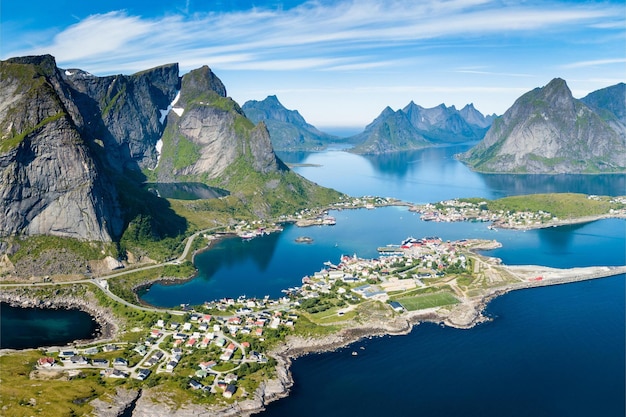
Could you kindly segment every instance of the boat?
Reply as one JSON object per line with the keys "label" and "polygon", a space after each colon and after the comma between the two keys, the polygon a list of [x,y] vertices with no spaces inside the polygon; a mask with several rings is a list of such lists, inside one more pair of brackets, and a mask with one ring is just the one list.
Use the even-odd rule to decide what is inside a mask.
{"label": "boat", "polygon": [[257,233],[253,232],[244,232],[240,234],[240,237],[245,240],[249,240],[257,236]]}
{"label": "boat", "polygon": [[314,240],[310,237],[306,236],[300,236],[295,239],[295,242],[300,243],[312,243],[313,241]]}
{"label": "boat", "polygon": [[352,356],[357,356],[358,354],[358,352],[354,351],[352,352]]}

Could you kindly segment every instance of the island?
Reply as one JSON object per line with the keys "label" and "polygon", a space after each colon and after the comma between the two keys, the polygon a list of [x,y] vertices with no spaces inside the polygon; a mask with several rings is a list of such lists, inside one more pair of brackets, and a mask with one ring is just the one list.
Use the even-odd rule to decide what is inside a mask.
{"label": "island", "polygon": [[[0,301],[13,305],[58,308],[77,307],[89,312],[101,323],[102,333],[96,340],[78,341],[69,345],[19,351],[3,351],[0,356],[3,408],[35,415],[120,415],[130,408],[139,415],[192,415],[209,412],[221,415],[252,415],[272,401],[287,395],[293,382],[289,369],[292,359],[304,354],[336,349],[368,336],[408,333],[414,326],[426,322],[467,329],[489,319],[482,312],[492,298],[516,290],[599,278],[626,273],[626,266],[603,266],[563,269],[534,266],[510,266],[485,253],[500,246],[497,240],[471,239],[447,241],[435,236],[411,237],[379,247],[379,257],[368,259],[348,255],[322,264],[319,270],[301,278],[301,286],[285,289],[282,298],[223,298],[195,306],[161,309],[139,304],[134,291],[165,270],[189,274],[190,263],[187,259],[198,237],[212,243],[225,230],[205,230],[188,237],[182,256],[164,263],[87,278],[50,277],[28,282],[3,282]],[[458,200],[420,207],[421,215],[467,221],[485,221],[479,216],[488,215],[488,221],[515,225],[521,212],[526,227],[544,227],[557,220],[548,211],[496,210],[493,202]],[[584,196],[586,203],[604,205],[609,217],[623,217],[626,199]],[[239,224],[228,233],[241,235],[250,230],[268,230],[264,224]],[[298,214],[291,221],[324,219],[326,210]],[[375,202],[361,200],[359,208]]]}

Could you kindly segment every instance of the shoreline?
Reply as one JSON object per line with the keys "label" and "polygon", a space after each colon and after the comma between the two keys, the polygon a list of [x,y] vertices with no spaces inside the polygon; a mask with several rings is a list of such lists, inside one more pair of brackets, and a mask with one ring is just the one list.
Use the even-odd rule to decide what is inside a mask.
{"label": "shoreline", "polygon": [[61,349],[68,346],[82,346],[97,343],[103,343],[113,341],[115,337],[119,332],[120,326],[113,314],[103,307],[95,300],[90,300],[81,298],[64,296],[58,297],[54,297],[44,300],[35,299],[23,294],[17,294],[18,289],[6,291],[6,289],[0,292],[0,302],[3,302],[13,307],[22,308],[60,309],[69,310],[73,309],[81,311],[91,316],[93,320],[97,323],[99,329],[96,337],[89,339],[77,339],[69,342],[62,346],[41,346],[36,348],[20,349],[0,349],[0,356],[9,353],[44,349],[48,350]]}
{"label": "shoreline", "polygon": [[[442,324],[456,329],[469,330],[480,324],[492,320],[483,314],[489,303],[495,299],[510,292],[547,286],[562,285],[578,282],[626,274],[626,266],[614,267],[587,267],[567,269],[562,269],[528,265],[507,267],[515,269],[566,273],[564,276],[542,281],[530,281],[506,285],[501,288],[495,288],[491,291],[459,305],[446,314],[439,313],[440,308],[434,308],[405,313],[395,318],[393,322],[378,322],[366,323],[361,326],[344,328],[337,333],[319,338],[313,337],[306,338],[293,336],[289,336],[286,341],[269,353],[280,363],[286,365],[287,382],[284,386],[286,391],[265,403],[264,406],[275,400],[287,397],[294,382],[290,369],[293,360],[311,353],[331,352],[348,346],[364,338],[403,335],[409,334],[415,327],[423,323]],[[466,311],[461,317],[469,320],[454,321],[453,313],[458,307]],[[581,270],[591,270],[596,272],[589,276],[572,276],[567,272],[577,272]],[[258,410],[244,415],[248,416],[265,411],[265,406]]]}
{"label": "shoreline", "polygon": [[495,227],[514,230],[529,230],[542,229],[546,228],[580,224],[589,223],[601,220],[612,219],[621,219],[626,220],[626,214],[615,213],[613,214],[608,214],[585,216],[568,219],[551,220],[545,223],[540,224],[522,225],[513,225],[505,223],[500,223],[500,221],[495,221],[491,223]]}
{"label": "shoreline", "polygon": [[[277,360],[276,377],[262,383],[252,394],[253,399],[247,399],[226,407],[208,407],[190,403],[176,409],[171,409],[165,404],[155,405],[152,400],[154,394],[151,389],[139,390],[133,400],[137,417],[153,415],[187,416],[202,412],[212,412],[220,416],[251,416],[262,412],[269,403],[288,396],[294,383],[291,367],[293,360],[308,354],[334,351],[343,348],[364,338],[401,335],[407,335],[417,326],[423,323],[432,323],[460,329],[470,329],[491,319],[482,315],[490,302],[500,296],[513,291],[555,285],[560,285],[618,275],[626,274],[626,266],[600,267],[587,267],[564,269],[530,265],[503,266],[520,278],[520,282],[496,287],[478,296],[465,300],[451,308],[439,307],[402,313],[394,316],[392,320],[378,320],[344,328],[333,334],[321,337],[290,336],[267,354]],[[94,339],[73,341],[67,345],[83,345],[108,341],[115,336],[119,328],[114,318],[95,299],[91,300],[65,296],[44,300],[37,300],[13,291],[3,291],[0,295],[0,301],[19,307],[62,308],[77,308],[92,315],[100,324],[102,331],[100,336]],[[42,348],[29,349],[2,349],[0,355]],[[546,276],[546,280],[536,281],[523,280],[540,273]],[[63,348],[54,346],[49,348]]]}

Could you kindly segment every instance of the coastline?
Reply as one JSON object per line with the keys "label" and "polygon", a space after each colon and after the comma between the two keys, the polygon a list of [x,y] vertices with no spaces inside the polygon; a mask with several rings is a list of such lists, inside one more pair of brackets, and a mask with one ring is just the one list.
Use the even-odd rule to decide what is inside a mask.
{"label": "coastline", "polygon": [[[306,354],[332,351],[347,346],[364,338],[391,335],[405,335],[411,332],[415,326],[427,322],[440,324],[459,329],[470,329],[490,319],[483,315],[484,310],[493,299],[512,291],[552,285],[558,285],[616,275],[626,274],[626,266],[616,267],[590,267],[562,269],[530,265],[521,266],[502,266],[520,278],[520,282],[493,288],[481,295],[464,300],[452,308],[432,308],[394,315],[391,320],[377,320],[344,328],[334,334],[322,337],[289,336],[285,341],[268,353],[277,361],[275,378],[265,381],[252,394],[250,398],[226,407],[210,407],[189,403],[177,408],[168,402],[155,403],[154,399],[158,394],[158,390],[150,389],[142,389],[129,397],[129,402],[121,405],[121,412],[133,405],[133,416],[140,417],[155,415],[165,415],[179,417],[186,417],[208,412],[218,416],[250,416],[262,412],[269,403],[288,396],[294,383],[290,369],[293,360]],[[19,307],[65,308],[78,308],[94,316],[101,325],[101,335],[95,339],[84,341],[76,341],[71,344],[88,344],[111,340],[117,332],[118,326],[114,317],[95,300],[63,296],[40,301],[14,291],[0,292],[0,300]],[[546,279],[539,281],[527,279],[542,273]],[[15,350],[3,350],[1,354],[9,353]]]}
{"label": "coastline", "polygon": [[[513,291],[547,286],[560,285],[618,275],[626,274],[626,266],[618,267],[589,267],[566,269],[562,269],[528,265],[529,266],[506,266],[520,273],[552,272],[559,275],[552,278],[540,281],[529,281],[506,285],[500,288],[496,288],[478,297],[465,301],[447,313],[441,313],[439,308],[435,308],[403,313],[390,322],[374,322],[366,323],[360,326],[344,328],[337,333],[320,338],[311,337],[307,338],[292,336],[270,353],[285,369],[287,378],[286,382],[281,378],[285,389],[283,393],[269,397],[264,397],[267,401],[263,403],[263,407],[248,414],[240,414],[247,416],[262,412],[267,404],[272,401],[287,397],[294,382],[290,369],[291,364],[294,359],[312,353],[317,353],[333,351],[345,347],[362,339],[370,337],[405,335],[411,332],[414,327],[422,323],[444,324],[449,327],[467,330],[491,319],[482,315],[490,302],[498,297]],[[592,272],[588,275],[574,275],[583,271]]]}
{"label": "coastline", "polygon": [[542,229],[546,228],[580,224],[589,223],[600,220],[611,219],[622,219],[626,220],[626,214],[618,213],[606,214],[586,216],[567,219],[551,220],[545,223],[525,225],[520,225],[510,224],[498,221],[492,223],[493,227],[496,227],[504,229],[521,230],[527,230]]}

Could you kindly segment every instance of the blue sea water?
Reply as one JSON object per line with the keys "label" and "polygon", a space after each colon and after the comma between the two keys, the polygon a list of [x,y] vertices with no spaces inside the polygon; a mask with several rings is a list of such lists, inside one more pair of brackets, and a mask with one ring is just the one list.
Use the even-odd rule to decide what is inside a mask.
{"label": "blue sea water", "polygon": [[[625,275],[592,281],[513,292],[493,300],[486,311],[494,320],[466,331],[429,324],[418,325],[409,335],[366,339],[337,352],[310,355],[295,360],[292,368],[295,384],[289,396],[271,404],[262,416],[482,416],[623,416],[625,412]],[[300,284],[301,277],[321,269],[324,261],[337,261],[342,254],[376,257],[376,247],[398,242],[408,236],[439,236],[446,240],[466,238],[497,239],[503,246],[486,254],[501,258],[505,264],[533,264],[564,268],[580,266],[626,264],[626,221],[615,219],[533,231],[489,230],[483,223],[428,223],[404,208],[390,207],[376,210],[348,210],[331,212],[337,219],[337,226],[305,228],[286,226],[284,232],[243,243],[239,238],[225,239],[195,259],[201,274],[195,280],[176,286],[153,286],[143,299],[158,305],[200,302],[221,297],[279,295],[281,289]],[[312,164],[294,168],[298,173],[316,182],[356,196],[369,195],[391,196],[412,202],[432,202],[450,198],[478,196],[488,198],[531,193],[570,192],[605,195],[626,195],[626,175],[587,176],[577,175],[541,176],[483,175],[472,172],[453,158],[467,146],[432,149],[392,156],[364,157],[333,150],[320,153],[280,154],[289,163]],[[296,237],[305,235],[315,239],[311,245],[294,243]]]}
{"label": "blue sea water", "polygon": [[262,416],[332,417],[389,415],[434,417],[463,416],[499,417],[504,416],[587,417],[591,416],[620,417],[625,415],[625,355],[624,332],[625,279],[624,275],[615,277],[552,287],[537,288],[509,293],[491,302],[486,312],[493,320],[469,330],[462,330],[427,324],[418,325],[409,335],[367,339],[335,352],[309,355],[295,360],[292,367],[295,383],[289,397],[270,404]]}
{"label": "blue sea water", "polygon": [[1,318],[0,333],[0,349],[18,349],[35,348],[43,346],[51,346],[64,345],[76,340],[93,338],[99,330],[99,326],[90,314],[77,310],[30,308],[13,307],[5,303],[0,303],[0,314]]}
{"label": "blue sea water", "polygon": [[[236,297],[243,294],[249,297],[282,297],[281,290],[301,285],[301,279],[323,268],[326,261],[338,263],[341,255],[356,255],[363,258],[378,257],[377,247],[400,242],[408,236],[420,237],[436,235],[447,241],[468,238],[497,239],[503,247],[484,254],[501,258],[506,265],[532,264],[554,267],[571,267],[601,265],[626,265],[625,220],[613,219],[585,224],[527,231],[489,230],[486,223],[439,223],[422,221],[405,207],[387,207],[374,210],[345,210],[330,213],[337,218],[337,225],[302,228],[287,224],[283,232],[244,241],[238,237],[226,238],[215,244],[212,249],[196,256],[195,263],[200,272],[198,277],[185,283],[172,285],[156,284],[140,295],[143,301],[157,306],[170,307],[185,303],[197,304],[225,297]],[[303,235],[313,238],[313,244],[296,243],[295,238]]]}

